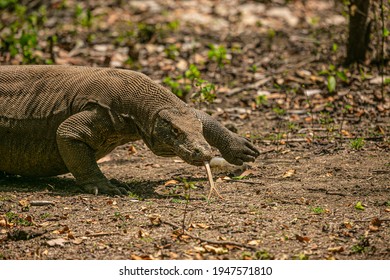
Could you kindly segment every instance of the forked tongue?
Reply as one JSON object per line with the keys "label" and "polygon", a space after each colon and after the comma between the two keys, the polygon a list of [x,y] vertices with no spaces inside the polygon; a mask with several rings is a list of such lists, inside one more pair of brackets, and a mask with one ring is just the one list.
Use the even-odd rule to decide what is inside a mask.
{"label": "forked tongue", "polygon": [[223,198],[220,194],[214,182],[211,171],[210,165],[208,161],[205,161],[204,164],[206,171],[208,179],[210,186],[210,190],[208,196],[208,200],[209,200],[211,196],[213,191],[215,192],[217,196],[221,199],[223,199]]}

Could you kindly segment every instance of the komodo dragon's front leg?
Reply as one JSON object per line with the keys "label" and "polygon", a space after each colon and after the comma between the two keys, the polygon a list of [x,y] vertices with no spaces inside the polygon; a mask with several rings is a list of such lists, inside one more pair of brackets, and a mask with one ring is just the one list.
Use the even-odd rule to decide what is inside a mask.
{"label": "komodo dragon's front leg", "polygon": [[76,179],[76,182],[87,192],[95,194],[99,193],[112,194],[123,194],[127,191],[112,185],[100,170],[96,162],[97,158],[109,152],[104,149],[107,138],[112,132],[112,124],[110,127],[110,120],[109,116],[98,109],[94,109],[89,111],[83,111],[71,116],[67,119],[58,127],[56,137],[58,148],[61,156],[66,166]]}
{"label": "komodo dragon's front leg", "polygon": [[208,143],[212,146],[218,148],[222,155],[229,163],[237,165],[241,165],[245,162],[250,161],[255,161],[256,157],[260,154],[256,147],[247,139],[236,134],[231,132],[210,116],[202,111],[196,110],[197,117],[201,120],[203,127],[203,134]]}

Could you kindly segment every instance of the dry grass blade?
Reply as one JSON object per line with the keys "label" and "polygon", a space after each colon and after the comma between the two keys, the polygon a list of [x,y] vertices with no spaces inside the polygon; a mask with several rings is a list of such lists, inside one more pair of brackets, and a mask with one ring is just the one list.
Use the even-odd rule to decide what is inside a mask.
{"label": "dry grass blade", "polygon": [[210,190],[208,195],[208,199],[210,199],[211,196],[213,191],[215,192],[220,199],[224,199],[223,198],[220,194],[213,180],[213,179],[209,162],[205,161],[204,164],[204,165],[206,169],[207,175],[209,182],[210,186]]}

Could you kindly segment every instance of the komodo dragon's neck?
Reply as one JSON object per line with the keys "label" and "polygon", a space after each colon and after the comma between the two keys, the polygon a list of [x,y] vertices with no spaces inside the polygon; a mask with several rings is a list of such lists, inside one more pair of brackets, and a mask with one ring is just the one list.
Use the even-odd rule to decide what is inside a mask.
{"label": "komodo dragon's neck", "polygon": [[[148,77],[137,72],[125,71],[127,78],[123,78],[125,82],[124,87],[124,91],[119,94],[120,97],[114,106],[119,106],[117,111],[120,111],[125,117],[129,117],[134,121],[141,133],[143,138],[152,136],[154,125],[158,114],[161,110],[174,108],[185,113],[189,108],[187,104],[182,101],[162,86],[153,81]],[[118,73],[122,71],[118,69]]]}

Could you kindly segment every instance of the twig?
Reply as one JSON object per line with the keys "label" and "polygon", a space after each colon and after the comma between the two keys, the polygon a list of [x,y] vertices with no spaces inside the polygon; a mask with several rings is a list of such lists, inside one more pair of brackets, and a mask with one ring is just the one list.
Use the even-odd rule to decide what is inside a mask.
{"label": "twig", "polygon": [[110,235],[120,235],[120,233],[118,232],[102,232],[98,233],[94,233],[86,234],[86,236],[91,237],[107,236]]}
{"label": "twig", "polygon": [[[182,230],[182,235],[186,235],[194,239],[198,240],[202,242],[219,245],[223,245],[224,246],[229,245],[233,246],[242,247],[253,250],[257,250],[257,248],[253,246],[248,245],[241,243],[233,241],[221,241],[205,239],[191,234],[186,231],[187,230]],[[181,228],[175,224],[168,221],[162,221],[162,223],[169,225],[176,229],[177,229]]]}
{"label": "twig", "polygon": [[51,201],[30,201],[30,205],[33,206],[44,206],[51,205],[55,205],[55,203]]}
{"label": "twig", "polygon": [[229,245],[233,246],[242,247],[253,250],[257,250],[257,248],[253,246],[248,245],[241,243],[233,241],[218,241],[214,240],[206,239],[196,236],[192,235],[187,232],[184,234],[194,239],[196,239],[202,242],[219,245],[223,245],[224,246]]}
{"label": "twig", "polygon": [[344,196],[342,197],[348,196],[346,194],[337,192],[332,192],[326,191],[326,194],[329,195],[333,195]]}
{"label": "twig", "polygon": [[265,78],[260,80],[252,84],[247,85],[243,87],[238,88],[234,88],[229,92],[225,95],[229,97],[230,97],[239,93],[246,90],[254,89],[258,89],[260,86],[265,84],[273,78],[271,77],[267,77]]}

